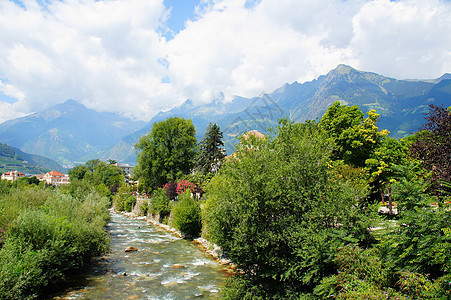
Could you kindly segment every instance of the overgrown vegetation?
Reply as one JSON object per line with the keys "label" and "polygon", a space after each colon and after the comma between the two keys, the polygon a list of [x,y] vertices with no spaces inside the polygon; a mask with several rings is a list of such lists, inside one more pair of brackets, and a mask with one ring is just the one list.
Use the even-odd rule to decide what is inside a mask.
{"label": "overgrown vegetation", "polygon": [[[451,295],[451,217],[449,168],[451,120],[450,112],[440,107],[432,106],[425,126],[413,136],[400,140],[388,137],[388,132],[377,127],[379,115],[374,111],[368,112],[366,119],[357,106],[349,107],[336,102],[319,122],[308,121],[299,125],[283,119],[270,137],[260,138],[255,135],[244,135],[235,153],[224,160],[217,158],[209,160],[207,165],[199,164],[200,153],[196,162],[201,173],[188,174],[187,170],[174,166],[174,155],[158,156],[158,165],[172,166],[175,170],[154,182],[152,173],[142,171],[153,167],[153,163],[145,165],[153,155],[145,149],[165,149],[165,141],[150,138],[143,140],[137,174],[151,194],[148,204],[148,211],[166,221],[171,214],[170,223],[186,234],[195,235],[201,232],[202,236],[221,246],[241,272],[230,280],[221,292],[224,299],[449,299]],[[382,206],[386,206],[389,214],[377,213]],[[200,147],[206,150],[208,131]],[[170,153],[183,153],[182,149],[174,147]],[[216,141],[216,147],[221,147],[221,143]]]}
{"label": "overgrown vegetation", "polygon": [[109,199],[96,193],[92,187],[77,185],[58,190],[35,185],[23,186],[15,186],[1,180],[0,199],[0,219],[1,237],[0,262],[0,299],[30,299],[37,298],[50,289],[55,287],[66,279],[72,271],[81,267],[92,257],[103,253],[108,249],[109,239],[104,229],[108,215]]}

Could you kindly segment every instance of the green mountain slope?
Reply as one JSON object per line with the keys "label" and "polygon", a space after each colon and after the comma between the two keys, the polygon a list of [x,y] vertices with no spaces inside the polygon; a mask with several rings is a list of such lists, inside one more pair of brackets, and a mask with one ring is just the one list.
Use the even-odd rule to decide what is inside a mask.
{"label": "green mountain slope", "polygon": [[0,143],[0,172],[3,173],[16,170],[21,172],[25,174],[40,174],[48,172],[54,170],[65,173],[67,170],[65,169],[55,161],[38,155],[30,154],[24,152],[19,149],[9,146],[6,144]]}

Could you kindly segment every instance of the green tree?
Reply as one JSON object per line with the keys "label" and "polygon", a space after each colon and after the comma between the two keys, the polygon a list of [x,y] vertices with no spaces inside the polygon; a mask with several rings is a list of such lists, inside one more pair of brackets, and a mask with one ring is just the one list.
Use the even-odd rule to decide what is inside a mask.
{"label": "green tree", "polygon": [[394,167],[400,165],[402,166],[408,164],[408,148],[405,143],[391,137],[385,136],[382,139],[378,147],[373,151],[365,162],[365,169],[368,173],[367,178],[372,187],[373,195],[373,199],[379,198],[379,194],[382,199],[380,200],[387,200],[384,195],[389,194],[388,199],[391,213],[391,197],[390,193],[391,187],[391,183],[396,176],[394,169]]}
{"label": "green tree", "polygon": [[[254,286],[259,286],[267,295],[261,297],[268,298],[277,295],[283,298],[311,291],[316,284],[325,276],[335,272],[334,257],[339,246],[353,241],[358,242],[361,234],[365,234],[368,224],[363,223],[357,203],[364,195],[358,190],[350,188],[348,183],[340,179],[331,172],[330,161],[333,144],[314,122],[298,124],[282,121],[276,138],[271,141],[264,139],[243,139],[242,151],[238,152],[234,158],[225,163],[207,187],[207,200],[204,207],[205,232],[209,239],[223,247],[237,267],[244,272],[243,278]],[[243,293],[231,293],[242,298],[257,296]],[[231,286],[246,287],[246,283]]]}
{"label": "green tree", "polygon": [[159,188],[153,192],[151,197],[149,201],[149,209],[150,213],[155,215],[159,215],[160,221],[163,221],[165,217],[167,217],[170,213],[171,208],[170,203],[171,203],[169,198],[166,194],[165,190],[163,188]]}
{"label": "green tree", "polygon": [[225,154],[224,144],[222,140],[223,136],[219,126],[215,123],[216,124],[209,123],[204,136],[200,142],[198,146],[198,151],[195,160],[195,169],[199,171],[203,174],[213,173],[217,171],[220,167]]}
{"label": "green tree", "polygon": [[100,191],[105,191],[105,187],[109,192],[108,196],[112,193],[116,193],[119,187],[124,181],[124,176],[121,169],[118,166],[104,162],[98,159],[94,159],[87,162],[83,165],[79,165],[68,171],[71,182],[77,180],[82,180],[88,182],[96,187]]}
{"label": "green tree", "polygon": [[366,163],[365,169],[369,172],[370,180],[381,183],[386,182],[394,176],[392,167],[395,165],[403,165],[407,164],[408,154],[408,149],[406,145],[398,140],[387,136],[383,137],[379,146],[371,153],[369,158],[366,160],[365,165]]}
{"label": "green tree", "polygon": [[[397,169],[399,178],[393,186],[394,198],[398,203],[399,218],[398,223],[391,234],[387,235],[380,247],[382,256],[391,270],[391,275],[406,271],[417,273],[429,280],[440,280],[440,278],[448,278],[448,283],[451,276],[450,270],[451,264],[451,238],[447,233],[450,227],[451,212],[449,207],[444,206],[432,207],[431,204],[438,199],[427,191],[430,183],[421,177],[421,170],[413,163]],[[439,288],[438,293],[447,292],[449,297],[451,290],[449,284],[445,289]],[[416,299],[425,298],[417,294]],[[430,297],[434,299],[442,299],[439,297]],[[392,278],[394,283],[398,278]]]}
{"label": "green tree", "polygon": [[379,131],[377,124],[379,115],[374,110],[370,110],[367,114],[367,118],[363,120],[363,114],[355,105],[351,107],[347,106],[341,106],[339,102],[335,102],[327,111],[319,123],[322,128],[336,141],[335,158],[344,160],[345,163],[351,164],[357,167],[364,167],[366,161],[380,144],[383,137],[387,136],[389,132],[386,130]]}
{"label": "green tree", "polygon": [[80,165],[78,165],[68,171],[69,177],[72,182],[74,179],[83,180],[83,179],[85,175],[89,170],[87,166],[84,164]]}
{"label": "green tree", "polygon": [[193,166],[194,150],[196,143],[195,132],[195,128],[191,120],[175,117],[154,124],[151,132],[141,137],[135,147],[138,155],[137,164],[134,171],[136,176],[146,185],[152,188],[162,187],[165,183],[176,181],[176,179],[190,172]]}
{"label": "green tree", "polygon": [[442,180],[451,181],[451,111],[434,105],[430,105],[431,108],[429,113],[426,118],[427,122],[416,136],[416,140],[411,147],[410,151],[414,157],[421,160],[429,171],[432,171],[433,180],[437,190],[441,190],[438,194],[442,193],[445,194],[451,194],[451,189],[443,189],[439,182]]}
{"label": "green tree", "polygon": [[362,123],[364,119],[364,115],[357,105],[349,106],[345,105],[341,105],[340,101],[335,101],[333,105],[328,108],[326,112],[321,119],[319,125],[330,134],[333,138],[338,139],[342,133],[342,132],[351,127],[356,126]]}

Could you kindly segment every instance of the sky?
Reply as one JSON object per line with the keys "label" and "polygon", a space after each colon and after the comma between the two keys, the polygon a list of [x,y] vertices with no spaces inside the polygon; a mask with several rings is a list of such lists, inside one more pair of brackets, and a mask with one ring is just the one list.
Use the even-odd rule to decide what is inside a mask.
{"label": "sky", "polygon": [[94,110],[117,112],[129,117],[146,121],[160,111],[169,109],[190,99],[198,105],[219,98],[229,101],[235,96],[251,97],[270,92],[286,83],[310,81],[344,63],[358,69],[400,79],[437,78],[451,70],[451,1],[445,0],[196,0],[0,0],[0,122],[20,117],[71,99],[75,100]]}

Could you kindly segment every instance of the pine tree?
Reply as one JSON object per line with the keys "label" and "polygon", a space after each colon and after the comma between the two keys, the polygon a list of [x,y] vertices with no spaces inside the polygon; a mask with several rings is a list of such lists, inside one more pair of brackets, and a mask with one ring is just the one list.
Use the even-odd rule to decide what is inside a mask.
{"label": "pine tree", "polygon": [[222,161],[225,156],[224,144],[222,140],[223,136],[219,126],[210,122],[207,128],[204,136],[200,142],[198,146],[198,152],[196,158],[196,165],[195,169],[199,171],[204,174],[213,173],[217,171],[220,167]]}

